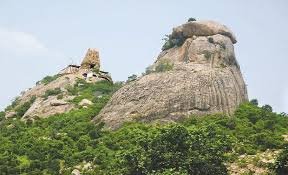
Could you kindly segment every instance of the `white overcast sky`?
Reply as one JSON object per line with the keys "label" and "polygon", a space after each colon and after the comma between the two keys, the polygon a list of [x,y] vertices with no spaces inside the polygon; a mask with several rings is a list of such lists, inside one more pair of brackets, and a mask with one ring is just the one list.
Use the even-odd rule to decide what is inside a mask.
{"label": "white overcast sky", "polygon": [[262,0],[243,0],[239,1],[223,0],[185,0],[181,1],[155,0],[136,1],[132,0],[108,0],[104,1],[90,0],[79,1],[75,0],[51,0],[47,1],[31,0],[0,0],[0,77],[1,81],[0,98],[0,111],[16,96],[23,90],[34,86],[35,82],[47,75],[55,74],[62,68],[71,63],[79,64],[88,47],[100,49],[102,69],[111,73],[114,80],[125,80],[130,74],[143,72],[147,66],[154,61],[160,51],[163,35],[171,33],[172,27],[182,24],[190,17],[198,19],[206,19],[215,20],[228,26],[237,36],[238,42],[235,46],[236,55],[248,87],[249,99],[257,98],[261,104],[269,104],[278,112],[288,112],[288,58],[287,54],[288,50],[288,0],[272,0],[268,1]]}

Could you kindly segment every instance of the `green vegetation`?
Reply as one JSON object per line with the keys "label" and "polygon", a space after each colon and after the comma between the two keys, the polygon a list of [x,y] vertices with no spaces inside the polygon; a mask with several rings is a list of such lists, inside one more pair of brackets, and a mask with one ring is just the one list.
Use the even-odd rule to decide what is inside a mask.
{"label": "green vegetation", "polygon": [[172,35],[165,35],[165,39],[164,37],[163,39],[165,42],[163,46],[162,47],[162,51],[170,49],[170,48],[182,46],[186,39],[184,36],[180,35],[176,37],[172,37]]}
{"label": "green vegetation", "polygon": [[272,168],[275,170],[276,174],[281,175],[287,175],[288,173],[288,147],[286,147],[279,155],[277,159],[274,167]]}
{"label": "green vegetation", "polygon": [[[162,47],[162,51],[164,51],[174,47],[178,47],[183,45],[183,44],[187,38],[188,37],[184,37],[183,34],[180,34],[176,36],[172,36],[171,34],[169,35],[165,35],[165,36],[162,40],[166,41],[165,42],[163,46]],[[188,22],[195,21],[197,20],[194,18],[190,18],[189,17]]]}
{"label": "green vegetation", "polygon": [[209,37],[208,40],[209,43],[214,44],[214,39],[211,37]]}
{"label": "green vegetation", "polygon": [[19,97],[17,97],[12,101],[11,105],[10,105],[5,108],[5,111],[8,111],[13,109],[18,105],[20,101],[19,102]]}
{"label": "green vegetation", "polygon": [[45,77],[41,80],[36,83],[37,85],[42,84],[46,85],[60,77],[62,75],[57,74],[53,76],[47,76]]}
{"label": "green vegetation", "polygon": [[246,103],[241,105],[235,113],[233,118],[221,117],[217,116],[215,117],[212,116],[199,119],[196,120],[192,119],[193,123],[196,121],[197,126],[201,125],[216,124],[219,129],[229,135],[233,137],[236,142],[234,148],[237,153],[242,154],[253,154],[258,151],[263,151],[267,149],[277,149],[284,148],[287,143],[284,140],[282,136],[283,134],[288,133],[287,122],[288,124],[288,118],[272,112],[262,108],[258,107],[250,103]]}
{"label": "green vegetation", "polygon": [[155,70],[155,72],[164,72],[169,71],[173,69],[174,65],[168,61],[158,61],[160,62],[156,65]]}
{"label": "green vegetation", "polygon": [[[77,165],[81,165],[84,161],[93,163],[92,171],[83,172],[83,174],[127,174],[168,175],[177,174],[181,175],[190,174],[228,174],[224,163],[231,161],[236,161],[238,156],[242,154],[254,154],[269,149],[282,149],[288,144],[283,139],[282,135],[288,133],[288,118],[284,115],[273,113],[269,107],[258,107],[255,102],[242,104],[232,117],[217,115],[211,115],[204,117],[193,116],[176,124],[161,125],[157,124],[128,123],[116,131],[104,131],[102,123],[95,124],[91,123],[91,119],[96,116],[109,99],[111,95],[120,85],[102,82],[91,84],[86,84],[81,81],[74,87],[76,92],[86,97],[86,94],[96,93],[100,92],[106,98],[94,98],[94,104],[88,108],[75,110],[65,114],[60,114],[28,124],[17,120],[4,120],[0,125],[0,172],[7,174],[71,174],[72,168]],[[285,150],[277,162],[277,172],[286,172],[287,162],[287,150]]]}
{"label": "green vegetation", "polygon": [[98,66],[95,66],[92,70],[92,72],[97,73],[99,73],[100,69]]}
{"label": "green vegetation", "polygon": [[174,66],[174,64],[169,62],[168,60],[164,60],[160,61],[157,63],[155,69],[154,66],[148,66],[145,71],[146,72],[141,74],[143,75],[146,75],[157,72],[164,72],[172,70]]}
{"label": "green vegetation", "polygon": [[253,99],[249,101],[251,102],[250,103],[253,105],[258,106],[258,100],[257,99]]}
{"label": "green vegetation", "polygon": [[174,174],[216,174],[227,174],[226,168],[224,165],[224,152],[231,149],[229,138],[217,134],[213,127],[206,127],[199,129],[186,128],[182,125],[175,124],[164,126],[156,126],[152,127],[148,125],[140,124],[130,124],[115,132],[105,134],[99,141],[98,152],[102,152],[95,158],[96,162],[99,166],[99,172],[103,171],[112,174],[127,174],[131,175],[138,174],[162,174],[170,172]]}
{"label": "green vegetation", "polygon": [[84,80],[80,79],[78,79],[76,83],[73,87],[68,87],[66,88],[70,94],[71,95],[77,95],[77,97],[73,99],[73,101],[76,105],[77,104],[82,101],[80,100],[87,99],[93,102],[93,103],[98,101],[100,98],[104,98],[104,99],[109,97],[111,93],[112,93],[119,89],[122,85],[121,83],[116,83],[112,84],[111,82],[106,81],[102,81],[95,83],[88,83]]}
{"label": "green vegetation", "polygon": [[48,89],[42,97],[45,99],[46,99],[50,96],[55,96],[61,94],[61,92],[62,92],[60,88],[56,88],[54,89]]}
{"label": "green vegetation", "polygon": [[118,84],[114,84],[102,82],[98,82],[93,84],[85,84],[80,86],[74,87],[76,91],[84,90],[80,94],[85,92],[88,93],[92,92],[94,88],[103,93],[106,97],[94,99],[94,105],[86,109],[74,110],[66,114],[60,114],[28,124],[19,120],[4,120],[0,125],[0,172],[6,174],[51,174],[64,174],[71,174],[71,170],[60,169],[62,166],[69,167],[80,164],[84,160],[89,161],[93,161],[96,149],[95,147],[99,138],[103,132],[99,130],[103,125],[94,125],[91,120],[103,107],[107,102],[112,93],[120,86]]}
{"label": "green vegetation", "polygon": [[195,21],[197,20],[194,18],[190,18],[189,17],[188,22]]}
{"label": "green vegetation", "polygon": [[154,66],[149,65],[151,66],[146,67],[145,71],[146,72],[141,74],[143,75],[147,75],[154,72],[153,67]]}
{"label": "green vegetation", "polygon": [[211,59],[212,54],[211,53],[210,51],[206,50],[203,51],[204,56],[206,59],[207,60]]}
{"label": "green vegetation", "polygon": [[126,82],[127,83],[137,80],[137,75],[136,74],[132,74],[134,75],[129,76]]}
{"label": "green vegetation", "polygon": [[3,119],[4,121],[5,116],[5,112],[1,111],[0,114],[0,123]]}

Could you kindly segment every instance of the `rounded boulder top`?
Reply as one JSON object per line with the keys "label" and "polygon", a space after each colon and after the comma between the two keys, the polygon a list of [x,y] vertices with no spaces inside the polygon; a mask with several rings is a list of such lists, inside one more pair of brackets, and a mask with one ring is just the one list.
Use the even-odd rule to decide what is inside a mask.
{"label": "rounded boulder top", "polygon": [[210,36],[214,35],[219,34],[226,36],[230,38],[233,44],[235,44],[237,41],[235,36],[231,30],[226,26],[217,22],[209,20],[202,20],[200,21],[190,21],[177,27],[173,28],[172,37],[177,37],[181,35],[186,38],[190,38],[194,36]]}

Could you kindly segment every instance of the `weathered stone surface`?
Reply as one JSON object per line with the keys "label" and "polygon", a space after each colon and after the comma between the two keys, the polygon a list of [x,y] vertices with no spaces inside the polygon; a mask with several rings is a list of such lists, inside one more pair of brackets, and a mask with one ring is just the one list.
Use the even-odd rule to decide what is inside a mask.
{"label": "weathered stone surface", "polygon": [[188,38],[182,46],[169,49],[160,53],[157,60],[152,66],[152,70],[163,61],[168,62],[174,65],[173,70],[166,72],[152,73],[144,76],[139,79],[128,84],[116,92],[108,103],[101,111],[99,115],[94,118],[95,122],[100,120],[106,123],[106,127],[112,129],[118,129],[124,122],[133,121],[141,121],[145,122],[158,121],[176,121],[191,114],[202,115],[216,113],[232,114],[238,105],[248,99],[247,94],[246,86],[241,74],[240,68],[235,58],[232,40],[229,36],[221,34],[212,30],[211,35],[207,36],[208,32],[197,31],[200,36],[193,35],[194,37]]}
{"label": "weathered stone surface", "polygon": [[50,116],[55,114],[59,114],[67,112],[73,109],[74,107],[74,105],[65,101],[66,100],[57,100],[57,97],[55,96],[50,96],[49,98],[45,100],[41,98],[37,98],[35,101],[22,118],[24,120],[33,118],[38,117],[45,117]]}
{"label": "weathered stone surface", "polygon": [[88,69],[96,67],[96,68],[100,69],[100,65],[99,52],[95,49],[93,49],[89,48],[81,64],[81,68]]}

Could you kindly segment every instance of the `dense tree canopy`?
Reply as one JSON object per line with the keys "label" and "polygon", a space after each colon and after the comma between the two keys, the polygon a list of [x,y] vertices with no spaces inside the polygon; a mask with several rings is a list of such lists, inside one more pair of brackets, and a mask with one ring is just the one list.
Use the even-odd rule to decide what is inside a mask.
{"label": "dense tree canopy", "polygon": [[[93,166],[89,169],[84,170],[83,174],[101,174],[154,175],[215,174],[227,174],[225,163],[236,159],[239,154],[251,154],[268,149],[283,149],[287,144],[283,139],[282,135],[288,133],[288,116],[273,113],[271,106],[258,107],[255,102],[242,104],[233,116],[213,115],[202,117],[192,116],[178,123],[160,124],[127,123],[117,131],[106,131],[103,127],[103,123],[94,124],[90,121],[101,109],[106,103],[111,95],[119,85],[100,82],[95,84],[85,84],[80,87],[71,87],[69,91],[80,93],[79,97],[75,99],[75,103],[84,98],[90,98],[94,103],[91,107],[84,109],[77,109],[65,114],[60,114],[44,119],[40,119],[33,123],[26,123],[19,120],[3,120],[4,114],[0,112],[0,173],[5,174],[70,174],[74,167],[90,162]],[[288,172],[283,168],[287,167],[287,149],[279,159],[276,166],[277,172]],[[102,98],[96,98],[94,94],[102,94]]]}

